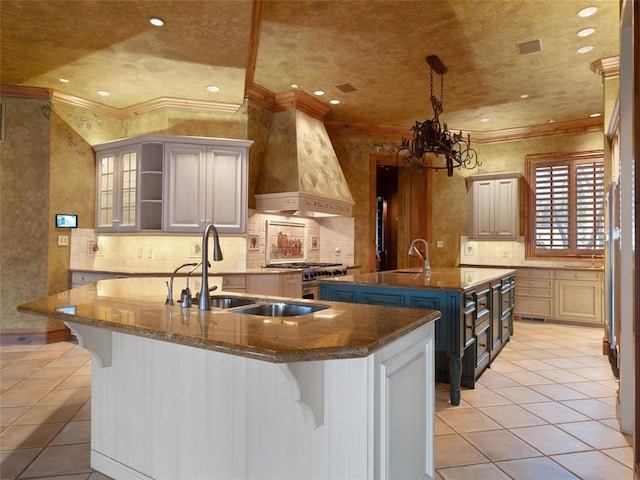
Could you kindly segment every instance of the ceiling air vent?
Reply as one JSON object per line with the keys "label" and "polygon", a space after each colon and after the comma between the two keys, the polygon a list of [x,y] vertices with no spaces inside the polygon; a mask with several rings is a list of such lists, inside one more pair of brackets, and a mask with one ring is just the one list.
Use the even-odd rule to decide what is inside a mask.
{"label": "ceiling air vent", "polygon": [[517,44],[518,49],[520,54],[523,55],[542,51],[542,47],[540,39],[536,39],[531,41],[523,42]]}
{"label": "ceiling air vent", "polygon": [[336,85],[336,88],[339,90],[344,93],[350,93],[356,91],[356,88],[351,85],[347,83],[343,83],[345,84]]}

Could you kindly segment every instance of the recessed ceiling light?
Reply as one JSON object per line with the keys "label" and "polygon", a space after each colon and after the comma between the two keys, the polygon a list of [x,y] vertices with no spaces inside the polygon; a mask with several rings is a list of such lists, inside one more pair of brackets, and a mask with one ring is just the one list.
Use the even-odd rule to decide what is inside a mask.
{"label": "recessed ceiling light", "polygon": [[151,17],[149,20],[149,21],[153,26],[160,27],[164,25],[164,21],[161,18],[157,17]]}
{"label": "recessed ceiling light", "polygon": [[109,96],[111,95],[110,92],[102,90],[97,90],[96,93],[101,96]]}
{"label": "recessed ceiling light", "polygon": [[336,105],[340,104],[340,100],[336,99],[333,99],[328,102],[331,104]]}
{"label": "recessed ceiling light", "polygon": [[527,94],[524,94],[520,95],[520,98],[523,99],[528,99],[529,97],[529,95]]}
{"label": "recessed ceiling light", "polygon": [[59,78],[59,80],[58,78],[59,82],[64,83],[69,83],[69,79],[65,78]]}
{"label": "recessed ceiling light", "polygon": [[294,83],[293,83],[290,85],[292,89],[298,89],[299,87],[299,85]]}
{"label": "recessed ceiling light", "polygon": [[214,85],[208,85],[206,88],[206,90],[212,93],[216,93],[220,91],[220,89],[218,86]]}
{"label": "recessed ceiling light", "polygon": [[326,93],[322,90],[317,90],[312,93],[317,96],[321,96],[325,94]]}
{"label": "recessed ceiling light", "polygon": [[480,123],[481,122],[485,123],[490,121],[490,118],[488,117],[484,117],[480,119]]}
{"label": "recessed ceiling light", "polygon": [[587,7],[581,10],[577,13],[577,15],[584,18],[587,17],[591,16],[596,13],[597,9],[597,7],[596,7],[590,6],[592,7]]}
{"label": "recessed ceiling light", "polygon": [[595,118],[600,117],[602,114],[598,112],[599,113],[594,113],[590,114],[590,117]]}
{"label": "recessed ceiling light", "polygon": [[594,33],[595,32],[595,28],[590,27],[588,28],[583,29],[579,31],[578,31],[576,35],[579,37],[586,37]]}
{"label": "recessed ceiling light", "polygon": [[594,48],[593,46],[589,45],[585,46],[584,46],[577,49],[577,53],[582,54],[587,53],[593,50]]}
{"label": "recessed ceiling light", "polygon": [[550,119],[549,118],[548,123],[554,123],[557,121],[554,119]]}

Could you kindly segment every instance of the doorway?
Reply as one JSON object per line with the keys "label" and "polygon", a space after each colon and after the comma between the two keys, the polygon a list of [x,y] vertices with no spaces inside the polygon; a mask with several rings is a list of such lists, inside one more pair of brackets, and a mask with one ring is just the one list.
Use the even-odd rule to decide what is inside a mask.
{"label": "doorway", "polygon": [[427,186],[429,175],[428,171],[410,172],[408,168],[397,164],[395,157],[379,155],[371,157],[375,166],[376,177],[372,187],[375,183],[375,198],[372,191],[372,203],[376,206],[375,221],[373,217],[371,226],[375,234],[376,271],[400,269],[416,265],[416,257],[409,257],[407,253],[410,243],[418,237],[429,241],[428,235],[431,212]]}
{"label": "doorway", "polygon": [[397,269],[398,229],[398,167],[394,165],[388,165],[378,164],[376,170],[376,222],[375,229],[376,271],[393,270]]}

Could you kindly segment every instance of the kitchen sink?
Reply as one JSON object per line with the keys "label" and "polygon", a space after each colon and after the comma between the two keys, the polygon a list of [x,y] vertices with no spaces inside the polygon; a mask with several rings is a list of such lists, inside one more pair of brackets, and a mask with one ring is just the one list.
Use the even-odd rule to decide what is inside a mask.
{"label": "kitchen sink", "polygon": [[[232,308],[241,307],[254,304],[258,301],[256,299],[250,298],[227,296],[210,296],[210,304],[211,308],[227,309]],[[194,298],[194,304],[197,304],[197,302]]]}
{"label": "kitchen sink", "polygon": [[234,313],[271,317],[287,317],[305,315],[329,308],[329,306],[316,304],[273,303],[265,303],[243,308],[238,308],[233,310]]}

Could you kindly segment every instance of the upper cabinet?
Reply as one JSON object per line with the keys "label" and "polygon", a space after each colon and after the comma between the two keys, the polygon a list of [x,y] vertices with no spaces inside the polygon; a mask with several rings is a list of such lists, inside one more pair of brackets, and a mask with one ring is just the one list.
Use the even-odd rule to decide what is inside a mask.
{"label": "upper cabinet", "polygon": [[201,144],[167,143],[165,147],[167,160],[167,176],[166,180],[167,206],[165,210],[165,231],[199,233],[207,223],[213,223],[219,233],[244,233],[246,229],[247,205],[247,147],[219,144]]}
{"label": "upper cabinet", "polygon": [[149,135],[119,140],[96,146],[97,172],[96,230],[100,232],[121,232],[154,231],[192,233],[201,233],[206,223],[213,223],[220,233],[246,233],[247,201],[248,150],[252,141],[201,137],[157,136]]}
{"label": "upper cabinet", "polygon": [[143,230],[161,230],[163,156],[162,145],[157,143],[140,142],[131,144],[110,145],[106,148],[96,147],[97,173],[96,230],[102,232],[129,232]]}
{"label": "upper cabinet", "polygon": [[478,175],[466,178],[469,202],[468,209],[469,214],[468,223],[468,235],[470,239],[480,239],[484,240],[491,239],[504,240],[517,239],[519,235],[519,205],[518,184],[521,173],[503,173],[499,174]]}

